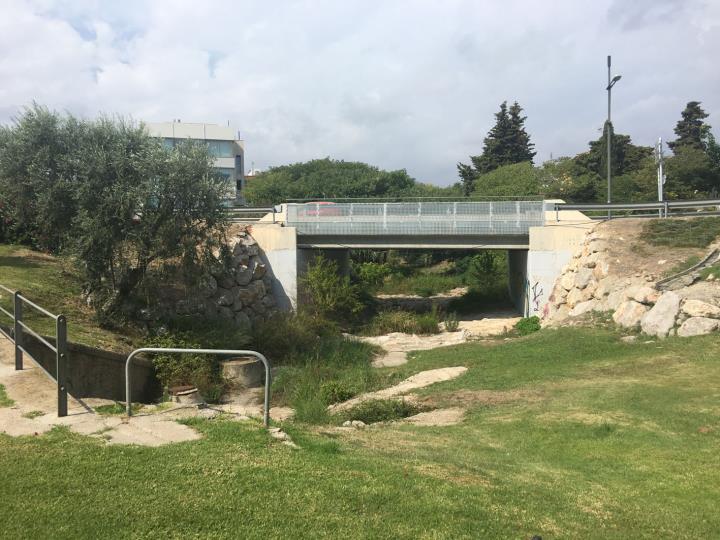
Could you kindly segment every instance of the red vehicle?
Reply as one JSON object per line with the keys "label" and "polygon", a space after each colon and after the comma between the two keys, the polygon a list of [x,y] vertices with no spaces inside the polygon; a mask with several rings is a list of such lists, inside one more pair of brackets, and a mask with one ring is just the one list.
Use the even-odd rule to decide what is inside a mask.
{"label": "red vehicle", "polygon": [[319,201],[317,202],[312,202],[304,203],[304,215],[308,217],[317,217],[338,216],[342,215],[341,209],[334,202],[326,201]]}

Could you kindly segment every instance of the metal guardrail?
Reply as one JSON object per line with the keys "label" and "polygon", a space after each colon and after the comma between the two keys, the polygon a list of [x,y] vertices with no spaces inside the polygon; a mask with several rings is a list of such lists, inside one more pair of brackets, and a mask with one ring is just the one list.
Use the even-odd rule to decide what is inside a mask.
{"label": "metal guardrail", "polygon": [[251,223],[260,221],[266,214],[272,214],[272,224],[276,222],[276,207],[230,207],[225,210],[225,212],[231,222],[246,223]]}
{"label": "metal guardrail", "polygon": [[438,235],[460,236],[465,235],[527,235],[530,227],[545,225],[544,201],[521,201],[464,202],[339,203],[321,202],[287,205],[286,225],[296,227],[299,234],[314,235],[401,235],[405,236]]}
{"label": "metal guardrail", "polygon": [[[590,212],[595,211],[606,211],[608,217],[612,217],[611,210],[627,211],[634,212],[634,211],[643,210],[647,211],[656,210],[658,217],[667,217],[671,215],[693,215],[686,212],[673,212],[673,210],[678,210],[712,208],[716,211],[720,211],[720,199],[706,199],[702,200],[678,201],[662,201],[642,203],[591,203],[585,204],[551,203],[556,214],[556,220],[559,220],[559,210],[573,210]],[[654,215],[649,215],[645,214],[641,216],[636,214],[627,216],[619,215],[615,215],[616,218],[623,217],[654,217]],[[600,216],[604,219],[606,216]]]}
{"label": "metal guardrail", "polygon": [[258,352],[247,350],[198,349],[170,348],[140,348],[131,352],[126,361],[125,378],[126,411],[128,416],[132,416],[131,405],[131,363],[133,358],[140,353],[180,353],[203,354],[239,356],[253,356],[262,362],[265,368],[264,410],[264,415],[263,422],[265,427],[269,427],[270,393],[271,376],[270,369],[270,365],[265,356]]}
{"label": "metal guardrail", "polygon": [[[15,370],[23,370],[23,355],[27,354],[45,374],[57,383],[57,405],[59,417],[67,416],[67,373],[68,363],[67,340],[67,322],[64,314],[56,315],[43,308],[22,295],[19,291],[13,290],[1,284],[0,288],[13,296],[13,310],[12,314],[0,306],[0,312],[12,319],[14,327],[12,336],[0,329],[2,334],[14,343],[15,353]],[[23,308],[25,304],[40,313],[54,320],[56,324],[55,346],[27,325],[23,320]],[[55,376],[46,370],[42,365],[24,346],[24,333],[32,336],[56,354],[56,367]]]}

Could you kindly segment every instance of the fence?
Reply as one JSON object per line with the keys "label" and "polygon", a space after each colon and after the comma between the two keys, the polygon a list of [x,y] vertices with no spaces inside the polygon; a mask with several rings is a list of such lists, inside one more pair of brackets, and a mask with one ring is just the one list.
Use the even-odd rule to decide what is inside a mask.
{"label": "fence", "polygon": [[126,410],[128,417],[132,415],[131,404],[131,364],[134,357],[141,353],[148,353],[201,354],[243,356],[253,356],[262,362],[265,368],[264,410],[264,423],[265,427],[269,426],[270,393],[271,375],[269,361],[260,353],[255,351],[245,350],[198,349],[166,348],[141,348],[133,351],[128,357],[126,362],[125,377],[125,382]]}
{"label": "fence", "polygon": [[298,234],[315,235],[518,235],[527,235],[530,227],[545,225],[544,201],[495,201],[367,203],[336,203],[324,201],[301,204],[288,204],[286,224],[297,228]]}
{"label": "fence", "polygon": [[[589,215],[595,219],[601,219],[627,217],[659,217],[701,215],[720,215],[720,199],[712,199],[708,200],[682,201],[663,201],[644,203],[617,203],[581,204],[553,203],[557,221],[559,218],[559,210],[576,210],[586,213],[603,212],[603,215]],[[620,214],[613,214],[613,210],[626,213]],[[688,211],[693,209],[696,211]]]}
{"label": "fence", "polygon": [[[15,363],[15,370],[23,370],[23,355],[27,354],[44,373],[57,383],[57,408],[59,417],[67,416],[67,372],[68,364],[67,341],[67,323],[64,315],[55,315],[26,298],[19,292],[0,284],[0,289],[12,295],[13,299],[13,309],[12,313],[0,306],[0,311],[13,321],[13,330],[12,335],[0,329],[2,334],[14,343]],[[32,329],[23,320],[23,308],[26,304],[41,314],[54,320],[56,332],[54,345]],[[25,348],[23,342],[23,337],[26,332],[55,353],[56,357],[56,366],[55,375],[46,370],[39,361],[32,356]]]}

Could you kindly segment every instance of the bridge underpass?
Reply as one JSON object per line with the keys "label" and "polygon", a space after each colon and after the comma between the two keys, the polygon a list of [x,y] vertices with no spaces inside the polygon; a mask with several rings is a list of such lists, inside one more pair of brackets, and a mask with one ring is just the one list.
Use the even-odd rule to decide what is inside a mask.
{"label": "bridge underpass", "polygon": [[555,212],[553,201],[452,201],[448,202],[356,203],[339,203],[321,202],[283,205],[274,215],[275,223],[253,225],[252,231],[273,274],[275,295],[286,308],[294,308],[297,304],[297,280],[317,252],[323,251],[342,264],[350,249],[371,249],[474,250],[497,249],[508,250],[511,293],[517,306],[528,315],[539,312],[546,302],[556,277],[571,257],[592,221],[579,212]]}

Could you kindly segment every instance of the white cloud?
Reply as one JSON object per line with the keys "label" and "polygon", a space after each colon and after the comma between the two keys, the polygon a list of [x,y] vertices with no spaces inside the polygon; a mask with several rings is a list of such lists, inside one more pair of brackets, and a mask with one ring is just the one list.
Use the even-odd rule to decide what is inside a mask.
{"label": "white cloud", "polygon": [[612,53],[615,71],[624,75],[613,94],[613,118],[617,131],[630,134],[637,143],[650,144],[658,135],[672,139],[672,130],[686,101],[702,100],[712,123],[720,114],[720,74],[714,64],[720,45],[720,10],[715,2],[665,0],[576,2],[490,1],[299,1],[295,2],[175,1],[3,1],[0,21],[0,121],[7,121],[32,100],[89,117],[101,112],[127,114],[138,120],[156,121],[173,119],[229,123],[239,128],[247,142],[247,161],[263,167],[324,156],[369,162],[385,168],[405,168],[420,180],[446,184],[456,181],[455,163],[479,152],[500,101],[518,99],[528,115],[527,125],[541,159],[580,152],[606,118],[605,55]]}

